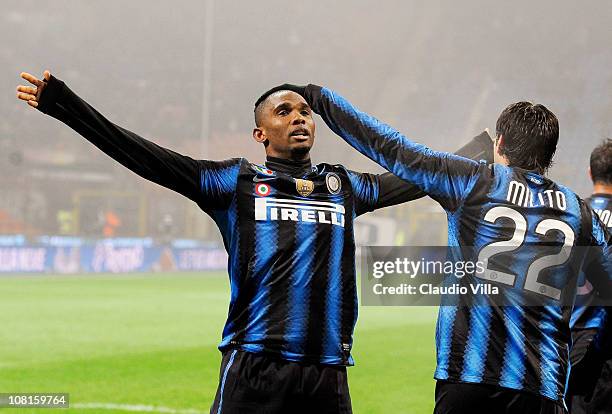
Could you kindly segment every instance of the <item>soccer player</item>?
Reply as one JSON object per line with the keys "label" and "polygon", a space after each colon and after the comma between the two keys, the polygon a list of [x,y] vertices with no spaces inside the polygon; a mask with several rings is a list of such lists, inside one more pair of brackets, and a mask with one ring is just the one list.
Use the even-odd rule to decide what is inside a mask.
{"label": "soccer player", "polygon": [[[267,158],[265,166],[253,164],[242,158],[219,161],[196,160],[161,147],[109,121],[46,70],[43,81],[26,72],[21,75],[34,86],[19,86],[17,96],[31,106],[65,123],[111,157],[139,175],[188,197],[213,219],[220,230],[229,258],[228,264],[231,292],[229,311],[219,348],[223,354],[218,391],[210,413],[351,413],[351,407],[345,367],[354,363],[351,354],[353,330],[357,316],[353,220],[363,213],[423,196],[422,192],[389,173],[378,175],[352,172],[340,165],[311,164],[309,153],[314,141],[315,127],[310,107],[300,95],[288,90],[270,90],[256,101],[254,139],[264,145]],[[461,153],[486,154],[493,143],[486,134],[482,134]]]}
{"label": "soccer player", "polygon": [[[597,305],[598,295],[582,274],[582,279],[571,320],[573,344],[570,356],[572,364],[568,393],[568,403],[572,414],[612,413],[612,360],[605,360],[612,357],[612,352],[605,340],[606,333],[603,329],[610,321],[610,308]],[[599,216],[604,226],[608,228],[612,228],[612,140],[608,139],[593,150],[590,157],[590,165],[589,174],[593,183],[593,194],[586,200]]]}
{"label": "soccer player", "polygon": [[[441,306],[437,324],[436,413],[564,413],[564,396],[568,374],[570,335],[569,320],[577,285],[577,270],[565,263],[568,259],[567,248],[578,263],[584,263],[587,277],[603,297],[612,297],[612,272],[609,251],[610,235],[592,210],[575,193],[545,176],[556,148],[559,131],[557,117],[543,105],[521,102],[508,106],[497,119],[494,163],[490,166],[448,153],[439,152],[411,141],[393,128],[358,110],[344,98],[328,89],[314,85],[285,87],[303,95],[311,108],[323,118],[330,128],[356,149],[396,175],[418,186],[441,205],[447,212],[449,245],[458,247],[449,251],[455,260],[485,263],[487,268],[482,274],[467,275],[460,282],[474,284],[490,283],[502,290],[500,303],[488,295],[467,294],[460,297],[455,305]],[[545,245],[565,246],[544,259],[556,261],[557,266],[547,271],[541,256]],[[506,252],[489,258],[487,251],[501,247]],[[530,303],[542,306],[524,306]]]}

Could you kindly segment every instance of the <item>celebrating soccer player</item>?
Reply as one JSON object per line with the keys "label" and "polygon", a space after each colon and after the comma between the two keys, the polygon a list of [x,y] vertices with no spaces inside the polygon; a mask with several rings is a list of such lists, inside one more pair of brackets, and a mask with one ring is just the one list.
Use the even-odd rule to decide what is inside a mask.
{"label": "celebrating soccer player", "polygon": [[[422,191],[389,173],[378,175],[352,172],[340,165],[320,164],[312,166],[309,153],[314,141],[315,127],[310,108],[302,96],[292,91],[273,89],[256,101],[253,138],[264,145],[267,158],[265,166],[253,164],[242,158],[219,161],[196,160],[161,147],[109,121],[67,87],[64,83],[45,71],[43,80],[26,73],[21,76],[34,86],[19,86],[17,96],[31,106],[65,123],[114,159],[141,176],[186,196],[212,217],[220,230],[229,258],[228,265],[231,293],[228,317],[219,347],[223,354],[218,390],[211,413],[351,413],[351,407],[345,366],[354,364],[351,355],[353,329],[357,315],[353,223],[355,218],[363,213],[423,196]],[[492,144],[487,134],[482,134],[461,151],[478,157],[485,156]]]}
{"label": "celebrating soccer player", "polygon": [[[571,414],[612,413],[612,359],[607,359],[612,357],[611,343],[606,343],[606,325],[610,325],[610,307],[598,306],[598,293],[582,274],[581,284],[572,316],[571,321],[573,344],[570,356],[572,366],[568,391],[569,395],[568,403]],[[589,173],[593,183],[593,194],[586,200],[599,216],[604,226],[608,228],[612,228],[612,140],[608,139],[591,152]]]}
{"label": "celebrating soccer player", "polygon": [[[558,120],[544,105],[520,102],[507,106],[497,120],[494,164],[490,166],[448,153],[438,152],[411,141],[391,127],[360,111],[337,93],[314,85],[303,86],[283,85],[303,95],[313,110],[322,116],[329,127],[360,152],[403,179],[418,186],[439,203],[447,212],[449,245],[459,247],[451,251],[456,260],[477,260],[488,265],[483,273],[465,276],[461,282],[476,284],[491,283],[504,291],[501,304],[488,295],[468,294],[459,298],[456,304],[440,307],[436,334],[437,356],[435,413],[539,413],[563,413],[569,360],[568,356],[571,339],[569,327],[571,309],[577,286],[577,270],[566,262],[571,254],[574,259],[585,264],[586,275],[601,295],[607,298],[612,297],[612,267],[609,251],[610,235],[587,204],[569,189],[544,176],[552,161],[559,135]],[[556,251],[544,250],[545,246],[559,246]],[[553,272],[544,272],[549,265],[555,267]],[[526,306],[529,302],[540,306]]]}

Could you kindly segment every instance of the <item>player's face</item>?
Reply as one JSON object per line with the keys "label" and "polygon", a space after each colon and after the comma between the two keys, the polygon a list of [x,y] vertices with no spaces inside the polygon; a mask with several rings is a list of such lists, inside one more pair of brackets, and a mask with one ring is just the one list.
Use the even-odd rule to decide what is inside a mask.
{"label": "player's face", "polygon": [[256,140],[262,142],[269,141],[266,150],[267,155],[281,158],[294,159],[307,159],[310,150],[314,142],[315,126],[311,109],[301,95],[290,91],[283,91],[270,96],[264,110],[260,126],[255,131],[259,130],[259,138],[255,136]]}

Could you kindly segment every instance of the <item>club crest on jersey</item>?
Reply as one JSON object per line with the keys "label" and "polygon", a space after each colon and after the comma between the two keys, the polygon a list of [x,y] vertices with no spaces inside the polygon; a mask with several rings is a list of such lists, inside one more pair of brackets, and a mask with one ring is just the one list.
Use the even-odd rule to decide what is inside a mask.
{"label": "club crest on jersey", "polygon": [[269,169],[263,167],[259,165],[253,164],[252,165],[253,169],[257,172],[263,175],[268,176],[270,177],[275,176],[275,172]]}
{"label": "club crest on jersey", "polygon": [[326,176],[326,184],[328,191],[332,194],[337,194],[340,192],[341,188],[341,183],[340,179],[338,175],[334,173],[328,173]]}
{"label": "club crest on jersey", "polygon": [[299,179],[295,179],[296,187],[297,192],[302,196],[305,197],[309,196],[312,193],[314,189],[314,184],[313,182],[309,180]]}
{"label": "club crest on jersey", "polygon": [[255,186],[255,190],[256,194],[260,196],[264,196],[264,197],[269,195],[271,191],[270,186],[266,184],[260,183]]}

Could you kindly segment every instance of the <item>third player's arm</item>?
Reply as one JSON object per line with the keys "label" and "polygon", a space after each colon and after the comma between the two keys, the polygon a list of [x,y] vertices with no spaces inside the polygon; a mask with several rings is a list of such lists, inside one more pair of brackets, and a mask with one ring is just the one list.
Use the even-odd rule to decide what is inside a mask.
{"label": "third player's arm", "polygon": [[590,246],[585,247],[588,249],[583,269],[586,276],[593,286],[602,302],[606,310],[606,316],[594,342],[595,352],[604,360],[612,358],[612,235],[601,221],[595,212],[589,209],[592,224],[591,231],[591,239]]}
{"label": "third player's arm", "polygon": [[591,283],[598,294],[608,306],[612,304],[612,234],[608,231],[606,227],[599,219],[596,213],[591,210],[590,214],[592,218],[591,239],[590,246],[585,247],[588,249],[583,270],[587,278]]}
{"label": "third player's arm", "polygon": [[396,130],[356,108],[341,96],[327,89],[314,85],[308,85],[304,91],[304,97],[315,112],[319,114],[331,129],[353,147],[397,176],[416,185],[428,195],[437,200],[446,209],[453,210],[458,207],[476,182],[480,166],[478,162],[449,153],[436,151],[410,140]]}

